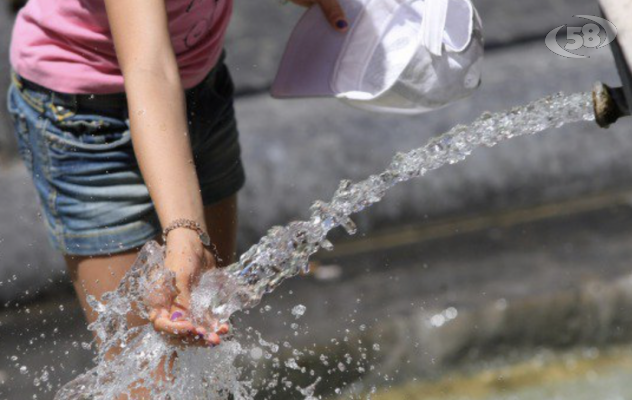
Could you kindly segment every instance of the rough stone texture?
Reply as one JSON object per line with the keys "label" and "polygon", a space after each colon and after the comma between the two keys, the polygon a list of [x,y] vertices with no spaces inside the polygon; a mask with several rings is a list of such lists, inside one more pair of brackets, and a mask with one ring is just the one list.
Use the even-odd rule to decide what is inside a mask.
{"label": "rough stone texture", "polygon": [[[340,278],[323,281],[311,277],[292,280],[263,301],[273,309],[264,315],[256,312],[244,318],[248,325],[261,326],[267,337],[277,340],[293,335],[286,327],[293,318],[285,312],[290,305],[301,303],[307,307],[305,318],[309,324],[310,334],[292,340],[306,345],[320,335],[341,335],[346,328],[357,330],[362,323],[375,328],[375,320],[386,322],[397,316],[404,318],[416,313],[425,317],[426,322],[449,307],[456,307],[459,315],[469,321],[471,312],[475,316],[493,314],[494,306],[503,312],[498,322],[487,321],[476,324],[455,342],[434,343],[423,350],[432,351],[437,361],[450,362],[468,354],[463,347],[485,347],[488,355],[500,350],[504,344],[494,340],[501,335],[514,347],[544,344],[548,346],[564,346],[579,342],[592,345],[631,339],[630,331],[622,328],[632,323],[626,311],[632,304],[625,290],[630,284],[631,232],[632,209],[627,205],[501,228],[492,226],[471,233],[455,234],[450,238],[420,241],[404,246],[327,259],[325,264],[342,266]],[[525,321],[534,321],[533,331],[519,335]],[[590,311],[576,312],[576,308],[582,308],[581,299],[595,308]],[[601,283],[618,281],[605,296]],[[510,312],[505,312],[505,307],[516,307]],[[428,339],[440,341],[441,335]],[[284,312],[284,316],[276,316],[278,310]],[[567,301],[576,295],[577,301]],[[603,318],[594,316],[603,312]],[[533,306],[545,303],[546,307]]]}
{"label": "rough stone texture", "polygon": [[[600,346],[630,340],[631,309],[629,261],[632,257],[632,210],[628,204],[594,212],[503,228],[490,228],[441,240],[422,241],[408,246],[329,260],[343,268],[338,279],[320,280],[312,276],[290,280],[248,315],[239,314],[235,325],[242,327],[251,326],[261,332],[264,339],[281,343],[287,341],[299,349],[306,347],[324,352],[335,366],[348,351],[357,360],[357,338],[362,337],[364,346],[371,350],[376,342],[382,350],[367,352],[376,372],[400,379],[431,376],[473,359],[482,362],[506,363],[512,354],[575,346]],[[21,400],[39,392],[32,382],[44,366],[57,366],[50,378],[54,387],[91,365],[92,352],[81,349],[80,342],[89,340],[76,300],[68,295],[58,295],[46,301],[0,311],[0,399]],[[431,326],[432,317],[442,314],[452,306],[456,311],[456,318],[436,329]],[[331,381],[346,380],[350,376],[341,373],[331,377],[322,372],[324,365],[311,360],[319,376],[327,376],[327,388]],[[290,313],[296,304],[306,305],[306,313],[298,320]],[[52,394],[38,393],[38,399],[52,399]],[[28,366],[28,374],[19,374],[20,365]],[[19,355],[18,366],[9,358]],[[270,311],[261,313],[264,306],[271,306]],[[295,336],[291,323],[298,323]],[[337,338],[340,345],[333,344],[331,338]],[[340,340],[346,336],[352,339],[348,342]]]}
{"label": "rough stone texture", "polygon": [[31,179],[24,168],[20,166],[9,169],[0,169],[0,222],[0,297],[0,302],[4,302],[10,299],[14,299],[25,293],[36,294],[40,290],[53,286],[59,285],[59,280],[64,270],[64,265],[61,256],[51,248],[44,228],[44,223],[39,216],[39,208]]}
{"label": "rough stone texture", "polygon": [[[598,52],[590,59],[577,62],[556,56],[541,43],[533,43],[493,53],[487,56],[483,86],[472,98],[435,112],[415,117],[389,116],[358,111],[332,100],[307,100],[285,101],[271,100],[263,95],[240,100],[238,104],[244,156],[249,178],[242,197],[242,227],[248,241],[254,239],[267,227],[306,215],[309,206],[316,197],[328,201],[342,178],[357,180],[382,170],[396,152],[422,146],[432,137],[459,123],[468,123],[486,110],[502,111],[560,90],[570,92],[589,90],[595,80],[618,81],[610,55],[607,51]],[[593,123],[576,124],[535,136],[516,138],[491,149],[480,149],[464,162],[432,172],[422,179],[408,183],[392,191],[381,204],[359,216],[363,229],[441,215],[546,202],[618,186],[629,181],[632,170],[630,120],[624,120],[607,131],[601,130]],[[274,212],[270,212],[270,204],[275,204]]]}

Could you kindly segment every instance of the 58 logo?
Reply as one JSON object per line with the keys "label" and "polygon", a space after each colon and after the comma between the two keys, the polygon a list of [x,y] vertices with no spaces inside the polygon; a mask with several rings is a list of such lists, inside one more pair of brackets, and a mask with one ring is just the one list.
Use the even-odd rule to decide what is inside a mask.
{"label": "58 logo", "polygon": [[[617,37],[617,28],[612,22],[600,17],[589,15],[575,15],[574,17],[587,19],[594,22],[589,22],[581,26],[572,26],[562,25],[550,31],[547,35],[545,41],[546,46],[554,53],[567,58],[589,58],[588,55],[573,53],[581,48],[596,49],[604,47],[611,43]],[[558,33],[566,26],[566,43],[562,46],[558,41]]]}

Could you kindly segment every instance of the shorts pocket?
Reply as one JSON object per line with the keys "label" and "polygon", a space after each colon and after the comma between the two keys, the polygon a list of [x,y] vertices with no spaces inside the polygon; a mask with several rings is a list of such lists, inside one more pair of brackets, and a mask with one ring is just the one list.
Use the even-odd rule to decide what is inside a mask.
{"label": "shorts pocket", "polygon": [[131,135],[128,129],[122,131],[96,132],[86,132],[78,134],[75,132],[57,129],[56,127],[50,127],[43,130],[43,137],[47,140],[49,145],[60,150],[77,151],[77,150],[92,151],[96,152],[113,150],[125,146],[131,145]]}
{"label": "shorts pocket", "polygon": [[[97,115],[77,114],[67,111],[66,116],[62,119],[51,117],[47,118],[47,123],[43,133],[44,137],[50,145],[61,150],[67,150],[106,151],[130,144],[131,137],[127,120]],[[62,107],[52,105],[54,109],[58,110]]]}
{"label": "shorts pocket", "polygon": [[46,124],[43,128],[41,134],[47,151],[50,177],[57,180],[77,183],[77,179],[84,180],[93,180],[122,171],[126,171],[137,166],[133,151],[130,131],[126,128],[116,131],[109,130],[104,132],[90,130],[86,131],[82,130],[78,131],[60,130],[56,125]]}

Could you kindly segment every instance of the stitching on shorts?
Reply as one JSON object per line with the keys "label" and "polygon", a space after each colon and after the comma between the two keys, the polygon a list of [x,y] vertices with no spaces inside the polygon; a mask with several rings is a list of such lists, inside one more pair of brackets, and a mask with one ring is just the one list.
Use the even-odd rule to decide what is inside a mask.
{"label": "stitching on shorts", "polygon": [[43,102],[38,100],[30,95],[29,95],[27,91],[19,91],[20,97],[28,104],[34,109],[40,113],[44,113],[44,107]]}
{"label": "stitching on shorts", "polygon": [[59,247],[63,249],[67,249],[65,238],[63,225],[61,219],[58,214],[56,206],[58,194],[55,188],[51,186],[51,192],[48,199],[49,205],[49,209],[54,220],[56,225],[53,230],[53,233],[58,243]]}
{"label": "stitching on shorts", "polygon": [[33,155],[31,143],[29,123],[27,117],[23,111],[13,105],[14,101],[14,91],[19,89],[12,83],[7,92],[6,101],[8,113],[13,123],[13,130],[16,136],[18,150],[28,170],[32,173],[33,167]]}
{"label": "stitching on shorts", "polygon": [[50,191],[47,200],[48,208],[55,224],[52,230],[52,232],[58,242],[58,246],[62,249],[67,249],[64,237],[64,230],[62,221],[57,209],[57,203],[58,193],[53,183],[52,173],[51,171],[52,167],[49,154],[49,149],[44,137],[44,133],[50,124],[50,120],[44,119],[41,125],[38,139],[41,164],[41,168],[49,185]]}
{"label": "stitching on shorts", "polygon": [[63,107],[55,105],[54,100],[50,102],[49,101],[48,105],[52,112],[55,118],[58,122],[61,122],[68,118],[76,114],[72,111],[68,111],[64,114],[60,114],[57,112],[63,110]]}
{"label": "stitching on shorts", "polygon": [[[107,235],[113,235],[126,232],[141,227],[145,224],[152,226],[152,228],[155,228],[153,225],[147,221],[137,221],[133,222],[131,226],[122,227],[118,228],[107,228],[107,231],[102,231],[98,232],[81,234],[73,233],[65,233],[64,235],[69,238],[88,238]],[[157,234],[159,233],[159,229],[156,228]]]}
{"label": "stitching on shorts", "polygon": [[23,85],[22,84],[19,80],[16,72],[12,70],[11,73],[11,79],[12,81],[18,89],[22,89]]}
{"label": "stitching on shorts", "polygon": [[[56,232],[56,228],[50,223],[49,219],[45,216],[43,219],[51,241],[54,245],[53,247],[63,251],[58,236]],[[43,208],[41,204],[39,206]]]}
{"label": "stitching on shorts", "polygon": [[15,90],[19,90],[14,86],[16,85],[12,84],[7,91],[6,97],[6,101],[7,109],[9,113],[9,114],[13,119],[13,114],[18,112],[19,111],[12,106],[13,100],[12,102],[13,92]]}
{"label": "stitching on shorts", "polygon": [[22,142],[18,146],[23,148],[23,158],[28,169],[31,174],[33,173],[35,166],[35,160],[36,154],[34,154],[37,149],[33,149],[30,124],[27,118],[24,114],[20,113],[18,116],[18,123],[17,134],[19,135],[18,140]]}
{"label": "stitching on shorts", "polygon": [[48,119],[44,119],[39,128],[37,140],[39,146],[38,150],[40,157],[42,160],[42,169],[45,174],[46,179],[50,182],[52,181],[51,167],[50,158],[48,152],[48,147],[44,137],[44,133],[48,127],[50,122]]}
{"label": "stitching on shorts", "polygon": [[12,82],[16,88],[20,97],[28,104],[40,113],[44,113],[44,106],[43,102],[35,98],[28,94],[28,93],[24,88],[22,82],[20,82],[15,71],[12,71],[11,76]]}

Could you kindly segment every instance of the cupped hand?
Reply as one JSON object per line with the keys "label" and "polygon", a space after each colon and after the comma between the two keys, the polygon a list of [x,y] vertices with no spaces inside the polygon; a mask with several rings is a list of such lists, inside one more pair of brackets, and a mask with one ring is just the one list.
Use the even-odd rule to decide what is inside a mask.
{"label": "cupped hand", "polygon": [[203,246],[197,234],[193,231],[185,229],[178,229],[170,232],[167,240],[165,266],[174,273],[175,279],[170,290],[165,283],[156,288],[157,293],[162,293],[155,297],[152,303],[149,318],[155,329],[174,340],[184,344],[203,346],[215,346],[220,344],[221,340],[220,336],[229,333],[229,325],[221,324],[213,318],[206,318],[203,326],[194,324],[191,318],[190,307],[191,291],[200,278],[202,273],[208,269],[216,267],[216,261],[211,251]]}
{"label": "cupped hand", "polygon": [[298,5],[306,7],[310,7],[317,4],[323,11],[327,19],[333,28],[341,32],[345,32],[348,28],[348,22],[344,12],[338,0],[288,0]]}

